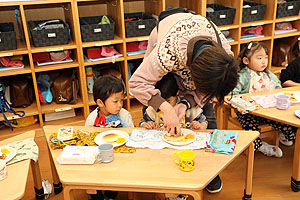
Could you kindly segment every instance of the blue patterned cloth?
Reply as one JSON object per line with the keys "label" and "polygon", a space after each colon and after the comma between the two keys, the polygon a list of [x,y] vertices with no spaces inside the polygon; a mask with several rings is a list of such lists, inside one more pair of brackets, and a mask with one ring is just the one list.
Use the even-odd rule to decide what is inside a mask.
{"label": "blue patterned cloth", "polygon": [[237,132],[232,132],[221,130],[219,130],[215,129],[212,133],[212,134],[211,138],[207,144],[206,150],[212,152],[217,153],[232,154],[235,148],[236,143],[237,139]]}

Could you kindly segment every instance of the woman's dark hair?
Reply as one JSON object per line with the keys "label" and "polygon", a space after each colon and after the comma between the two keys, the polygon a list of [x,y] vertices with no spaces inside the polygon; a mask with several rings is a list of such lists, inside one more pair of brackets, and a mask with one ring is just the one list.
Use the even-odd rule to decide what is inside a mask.
{"label": "woman's dark hair", "polygon": [[299,40],[297,40],[295,44],[293,46],[292,51],[293,55],[297,58],[298,57],[300,52],[299,47]]}
{"label": "woman's dark hair", "polygon": [[213,46],[203,51],[195,60],[191,65],[190,69],[191,71],[191,77],[195,84],[197,92],[205,95],[201,103],[206,103],[210,101],[214,96],[222,104],[224,100],[224,97],[230,93],[236,86],[239,78],[238,73],[238,63],[232,56],[228,55],[224,49],[219,47]]}
{"label": "woman's dark hair", "polygon": [[163,76],[161,80],[156,83],[155,88],[160,90],[162,98],[167,99],[173,96],[177,96],[177,93],[179,89],[175,78],[173,74],[171,73],[169,73],[164,76]]}
{"label": "woman's dark hair", "polygon": [[105,103],[106,99],[110,97],[113,94],[121,92],[124,92],[125,90],[124,86],[121,80],[112,75],[103,75],[105,76],[101,76],[95,80],[93,87],[94,102],[95,101],[96,103],[98,99],[102,100],[103,103]]}
{"label": "woman's dark hair", "polygon": [[[240,52],[238,56],[239,61],[240,65],[239,63],[240,70],[248,66],[243,62],[243,58],[245,57],[249,59],[250,60],[252,55],[257,51],[261,49],[262,47],[265,50],[267,55],[269,55],[269,53],[268,49],[264,43],[262,42],[253,41],[253,42],[248,43]],[[267,69],[263,70],[266,72]]]}

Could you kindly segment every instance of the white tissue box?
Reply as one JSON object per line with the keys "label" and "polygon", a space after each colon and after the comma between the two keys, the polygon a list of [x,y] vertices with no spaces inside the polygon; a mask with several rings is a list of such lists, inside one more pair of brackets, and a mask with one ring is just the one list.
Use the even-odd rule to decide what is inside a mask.
{"label": "white tissue box", "polygon": [[96,146],[66,146],[63,150],[62,152],[57,159],[57,160],[59,164],[93,164],[97,158],[98,150]]}

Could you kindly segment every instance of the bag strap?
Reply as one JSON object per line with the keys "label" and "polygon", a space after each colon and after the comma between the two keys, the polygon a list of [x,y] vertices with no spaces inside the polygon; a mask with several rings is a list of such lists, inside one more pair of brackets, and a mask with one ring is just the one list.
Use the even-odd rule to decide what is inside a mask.
{"label": "bag strap", "polygon": [[77,94],[77,85],[75,76],[76,70],[74,70],[72,74],[72,91],[73,97],[71,101],[70,100],[70,104],[76,104],[77,102],[78,97]]}
{"label": "bag strap", "polygon": [[219,46],[222,47],[221,39],[220,38],[215,26],[212,22],[207,16],[206,18],[211,25],[215,32],[215,33],[217,40]]}
{"label": "bag strap", "polygon": [[22,117],[26,114],[25,113],[24,111],[17,111],[13,110],[5,98],[4,94],[1,83],[0,86],[0,108],[3,116],[6,122],[9,126],[12,131],[13,129],[13,128],[11,124],[4,113],[6,111],[10,112],[20,117]]}

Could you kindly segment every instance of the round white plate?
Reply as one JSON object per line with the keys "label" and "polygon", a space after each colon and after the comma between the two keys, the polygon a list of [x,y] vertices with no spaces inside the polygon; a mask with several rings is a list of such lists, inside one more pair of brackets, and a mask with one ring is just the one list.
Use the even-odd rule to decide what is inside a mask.
{"label": "round white plate", "polygon": [[17,152],[14,148],[7,146],[0,146],[0,155],[4,154],[3,153],[2,151],[5,149],[6,149],[11,153],[7,154],[6,155],[5,161],[7,162],[10,161],[14,156],[15,158],[15,156]]}
{"label": "round white plate", "polygon": [[128,141],[129,137],[129,134],[126,132],[118,130],[108,130],[110,131],[106,131],[99,134],[94,138],[95,143],[98,145],[105,143],[107,143],[103,141],[103,137],[106,135],[114,133],[114,134],[118,134],[119,136],[120,137],[125,139],[126,140],[122,143],[116,143],[118,142],[110,143],[115,147],[116,147],[120,146],[124,144]]}
{"label": "round white plate", "polygon": [[164,132],[162,136],[162,140],[167,143],[178,146],[182,146],[190,144],[196,140],[196,136],[194,132],[194,131],[187,129],[181,129],[181,133],[185,136],[189,134],[193,134],[194,138],[193,139],[189,139],[186,141],[175,142],[173,141],[169,141],[166,139],[165,139],[164,135],[168,134],[166,133],[168,132]]}
{"label": "round white plate", "polygon": [[300,110],[296,110],[295,112],[294,110],[294,114],[299,118],[300,118]]}

